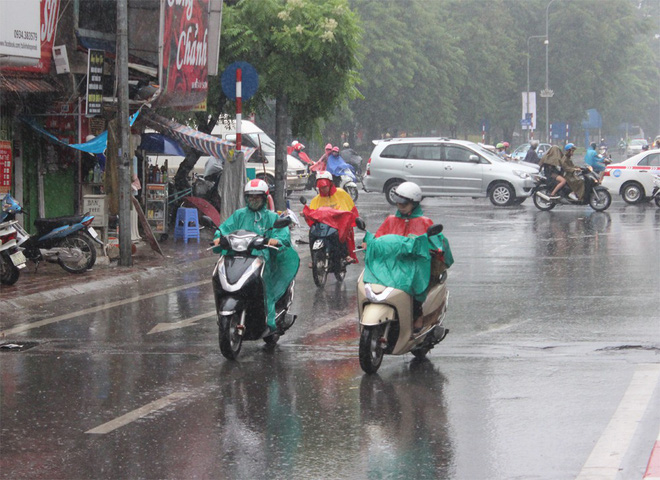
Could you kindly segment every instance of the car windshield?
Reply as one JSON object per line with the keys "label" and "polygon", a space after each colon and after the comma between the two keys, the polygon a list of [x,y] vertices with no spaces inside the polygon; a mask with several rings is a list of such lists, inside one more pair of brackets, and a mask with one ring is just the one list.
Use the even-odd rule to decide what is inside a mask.
{"label": "car windshield", "polygon": [[489,150],[485,148],[475,144],[474,144],[470,146],[475,150],[477,150],[480,155],[493,162],[505,162],[507,161],[501,158],[497,155]]}

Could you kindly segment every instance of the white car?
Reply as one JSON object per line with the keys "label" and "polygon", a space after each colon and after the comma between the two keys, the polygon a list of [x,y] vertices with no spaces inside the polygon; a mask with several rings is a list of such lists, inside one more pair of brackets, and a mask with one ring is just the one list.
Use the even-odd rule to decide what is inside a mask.
{"label": "white car", "polygon": [[641,152],[643,148],[648,145],[647,139],[639,138],[635,138],[629,141],[626,151],[626,155],[629,157],[637,154]]}
{"label": "white car", "polygon": [[660,175],[660,148],[639,153],[618,164],[611,164],[606,167],[603,178],[602,185],[606,187],[612,194],[620,194],[625,202],[632,204],[638,203],[652,196],[654,175]]}

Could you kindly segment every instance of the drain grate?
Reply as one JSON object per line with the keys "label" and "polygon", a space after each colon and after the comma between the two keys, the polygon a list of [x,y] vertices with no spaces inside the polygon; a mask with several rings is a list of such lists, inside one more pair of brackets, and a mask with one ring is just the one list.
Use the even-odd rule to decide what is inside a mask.
{"label": "drain grate", "polygon": [[39,344],[36,342],[8,342],[0,344],[0,352],[21,352],[37,346]]}

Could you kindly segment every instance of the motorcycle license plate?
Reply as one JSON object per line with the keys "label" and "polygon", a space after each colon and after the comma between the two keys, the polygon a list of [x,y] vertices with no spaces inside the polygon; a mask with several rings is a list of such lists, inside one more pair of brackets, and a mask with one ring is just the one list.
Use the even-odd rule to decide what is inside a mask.
{"label": "motorcycle license plate", "polygon": [[98,235],[94,228],[92,227],[88,227],[87,231],[93,238],[98,239]]}
{"label": "motorcycle license plate", "polygon": [[18,251],[10,255],[10,258],[15,267],[22,268],[24,265],[25,267],[26,259],[22,251]]}

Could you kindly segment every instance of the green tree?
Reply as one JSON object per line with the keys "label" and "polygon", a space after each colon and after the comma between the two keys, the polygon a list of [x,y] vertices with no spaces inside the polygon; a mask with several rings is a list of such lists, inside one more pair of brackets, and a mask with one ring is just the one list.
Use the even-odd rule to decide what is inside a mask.
{"label": "green tree", "polygon": [[290,117],[292,133],[297,136],[313,133],[319,120],[329,117],[345,99],[358,96],[357,88],[359,61],[357,56],[360,34],[358,19],[350,9],[346,0],[241,0],[234,6],[223,8],[222,59],[227,64],[237,60],[249,61],[259,73],[259,89],[251,105],[258,109],[269,99],[276,99],[276,209],[285,209],[284,188],[286,166],[286,133]]}

